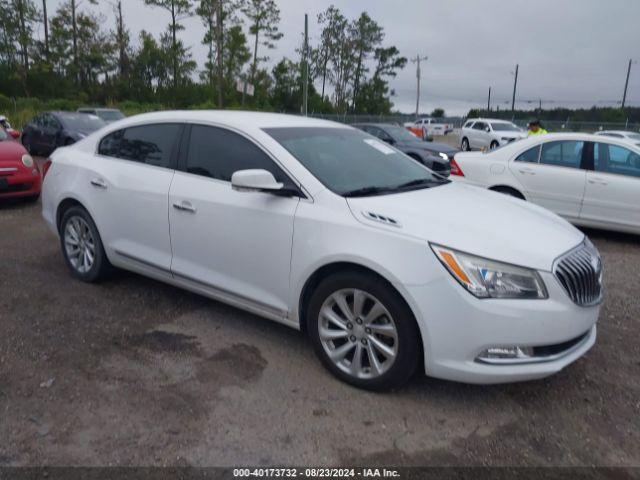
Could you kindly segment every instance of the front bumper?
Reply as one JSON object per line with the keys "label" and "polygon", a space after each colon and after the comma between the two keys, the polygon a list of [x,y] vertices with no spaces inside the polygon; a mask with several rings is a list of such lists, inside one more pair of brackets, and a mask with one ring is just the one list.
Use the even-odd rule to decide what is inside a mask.
{"label": "front bumper", "polygon": [[[585,354],[596,342],[596,323],[599,313],[599,305],[586,308],[573,304],[551,272],[540,272],[549,293],[549,298],[545,300],[519,300],[477,299],[465,290],[451,276],[444,276],[425,285],[408,287],[412,305],[417,315],[423,337],[425,370],[430,376],[467,383],[488,384],[521,381],[542,378],[556,373]],[[491,347],[536,347],[532,350],[539,353],[526,361],[487,362],[479,359],[480,354]]]}
{"label": "front bumper", "polygon": [[6,172],[0,172],[0,178],[6,179],[6,187],[0,186],[0,198],[30,197],[39,195],[41,190],[41,177],[39,172],[34,175],[31,170],[25,171],[21,169],[16,171]]}

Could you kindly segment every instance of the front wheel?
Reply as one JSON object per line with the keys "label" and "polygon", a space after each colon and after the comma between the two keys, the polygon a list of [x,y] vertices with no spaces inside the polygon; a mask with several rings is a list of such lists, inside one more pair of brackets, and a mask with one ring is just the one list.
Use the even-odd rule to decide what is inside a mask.
{"label": "front wheel", "polygon": [[104,279],[110,272],[112,268],[104,250],[98,230],[90,215],[84,208],[76,206],[70,208],[64,212],[60,227],[61,248],[66,262],[73,276],[85,282],[93,283]]}
{"label": "front wheel", "polygon": [[469,142],[469,141],[466,137],[462,139],[461,145],[461,149],[464,151],[469,151],[471,150]]}
{"label": "front wheel", "polygon": [[325,367],[341,380],[358,387],[371,390],[387,390],[401,386],[412,376],[417,367],[420,353],[419,332],[412,313],[404,301],[391,285],[376,276],[355,271],[338,273],[327,278],[320,283],[311,297],[307,312],[308,330],[316,352]]}
{"label": "front wheel", "polygon": [[499,145],[498,141],[495,141],[495,140],[491,142],[490,146],[490,150],[493,150],[499,147]]}

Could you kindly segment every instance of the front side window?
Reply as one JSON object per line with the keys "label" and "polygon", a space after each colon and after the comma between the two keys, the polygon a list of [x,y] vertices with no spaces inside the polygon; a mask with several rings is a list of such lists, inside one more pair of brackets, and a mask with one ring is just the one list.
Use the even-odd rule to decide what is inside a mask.
{"label": "front side window", "polygon": [[486,126],[488,126],[484,123],[482,122],[478,122],[474,124],[473,129],[478,130],[485,130]]}
{"label": "front side window", "polygon": [[521,162],[534,163],[538,163],[540,151],[540,145],[532,148],[520,154],[515,160]]}
{"label": "front side window", "polygon": [[295,157],[312,174],[329,189],[342,196],[357,196],[380,195],[415,189],[434,187],[449,182],[387,144],[371,137],[360,131],[349,128],[332,128],[298,127],[296,128],[269,128],[264,130]]}
{"label": "front side window", "polygon": [[466,123],[463,128],[467,128],[467,129],[472,127],[474,123],[473,121],[470,121]]}
{"label": "front side window", "polygon": [[542,149],[540,157],[540,163],[552,166],[556,166],[570,168],[580,168],[584,146],[584,141],[556,141],[546,143],[542,145]]}
{"label": "front side window", "polygon": [[640,177],[640,155],[626,148],[615,145],[603,143],[597,143],[594,152],[594,169],[599,172],[617,174],[635,177]]}
{"label": "front side window", "polygon": [[493,122],[495,123],[491,123],[491,126],[494,131],[503,132],[517,132],[521,131],[519,127],[518,128],[515,124],[504,122]]}
{"label": "front side window", "polygon": [[230,182],[234,172],[249,169],[263,169],[272,173],[276,180],[290,187],[294,184],[289,178],[271,159],[267,154],[252,142],[237,133],[221,128],[198,125],[192,125],[191,131],[186,169],[190,173]]}

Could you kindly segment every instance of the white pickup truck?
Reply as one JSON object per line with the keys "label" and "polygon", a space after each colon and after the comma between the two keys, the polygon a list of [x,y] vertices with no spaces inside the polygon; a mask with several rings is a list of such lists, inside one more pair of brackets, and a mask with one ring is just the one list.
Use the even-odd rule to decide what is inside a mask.
{"label": "white pickup truck", "polygon": [[428,137],[439,136],[445,135],[453,131],[453,126],[454,125],[442,122],[442,119],[428,117],[418,119],[414,122],[406,123],[405,126],[407,128],[424,139]]}

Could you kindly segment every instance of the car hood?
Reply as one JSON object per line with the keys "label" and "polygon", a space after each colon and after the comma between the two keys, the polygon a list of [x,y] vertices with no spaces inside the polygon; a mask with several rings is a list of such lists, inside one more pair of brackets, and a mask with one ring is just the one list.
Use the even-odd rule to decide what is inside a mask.
{"label": "car hood", "polygon": [[421,141],[418,141],[411,142],[403,142],[398,144],[398,147],[411,148],[433,152],[441,152],[446,154],[451,155],[455,154],[458,150],[448,145],[442,143]]}
{"label": "car hood", "polygon": [[[551,212],[527,202],[502,194],[454,182],[441,186],[389,195],[347,198],[348,205],[357,220],[370,226],[408,235],[429,242],[438,244],[483,257],[540,270],[550,271],[554,260],[583,241],[584,235],[567,222]],[[365,213],[370,213],[395,220],[396,225],[370,219]]]}
{"label": "car hood", "polygon": [[3,166],[7,166],[7,164],[17,164],[22,165],[21,161],[22,155],[27,154],[26,149],[19,143],[15,141],[11,140],[0,141],[0,164]]}

